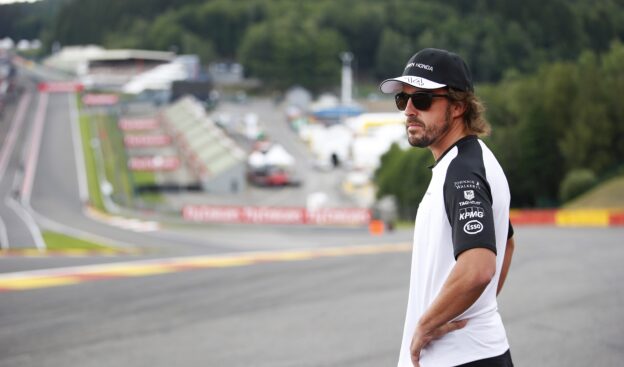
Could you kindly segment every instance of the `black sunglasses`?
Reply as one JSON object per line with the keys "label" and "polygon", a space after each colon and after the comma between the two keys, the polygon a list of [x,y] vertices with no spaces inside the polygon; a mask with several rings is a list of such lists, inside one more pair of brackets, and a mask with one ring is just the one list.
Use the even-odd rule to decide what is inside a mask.
{"label": "black sunglasses", "polygon": [[402,111],[406,109],[408,101],[411,99],[413,106],[417,109],[422,111],[426,111],[431,107],[434,97],[442,97],[449,98],[449,94],[437,94],[429,92],[424,92],[420,91],[412,94],[409,94],[402,92],[395,95],[395,102],[398,109]]}

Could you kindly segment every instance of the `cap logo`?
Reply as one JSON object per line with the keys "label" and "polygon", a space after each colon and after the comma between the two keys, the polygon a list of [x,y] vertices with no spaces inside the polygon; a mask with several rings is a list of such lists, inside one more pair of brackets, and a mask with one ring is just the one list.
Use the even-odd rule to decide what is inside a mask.
{"label": "cap logo", "polygon": [[422,78],[418,77],[413,77],[409,76],[407,77],[406,78],[406,82],[414,86],[422,87],[424,84]]}
{"label": "cap logo", "polygon": [[408,63],[405,69],[412,67],[416,67],[427,70],[431,72],[433,72],[433,66],[421,63]]}

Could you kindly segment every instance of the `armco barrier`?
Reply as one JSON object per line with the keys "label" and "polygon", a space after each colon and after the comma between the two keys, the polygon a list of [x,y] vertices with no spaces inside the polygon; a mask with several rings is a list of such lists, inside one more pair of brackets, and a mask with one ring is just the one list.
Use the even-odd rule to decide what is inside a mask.
{"label": "armco barrier", "polygon": [[201,205],[186,205],[182,211],[182,216],[185,220],[209,223],[228,223],[261,224],[320,225],[340,225],[367,226],[371,219],[371,210],[360,208],[327,208],[310,211],[299,207],[267,207],[245,206],[223,206]]}
{"label": "armco barrier", "polygon": [[510,212],[510,219],[513,225],[552,225],[566,227],[577,227],[575,226],[591,227],[624,226],[624,209],[620,210],[606,209],[538,209],[532,210],[512,209]]}
{"label": "armco barrier", "polygon": [[[297,207],[272,207],[238,206],[192,205],[185,205],[182,210],[183,219],[190,221],[209,223],[279,224],[308,225],[343,225],[368,226],[372,218],[370,210],[363,208],[328,208],[311,211]],[[624,226],[624,210],[592,209],[575,210],[567,209],[538,209],[534,210],[512,209],[510,213],[510,219],[513,225],[540,225],[570,227],[593,227]]]}

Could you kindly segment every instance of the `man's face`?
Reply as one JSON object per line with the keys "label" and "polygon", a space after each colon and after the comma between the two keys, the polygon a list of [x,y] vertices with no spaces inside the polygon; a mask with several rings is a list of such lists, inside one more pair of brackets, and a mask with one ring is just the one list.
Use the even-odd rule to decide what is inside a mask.
{"label": "man's face", "polygon": [[[436,142],[449,131],[451,124],[451,113],[450,104],[447,98],[433,98],[431,106],[426,110],[420,110],[414,107],[410,99],[408,102],[404,112],[406,116],[406,127],[408,140],[411,145],[417,147],[427,147]],[[410,86],[404,84],[403,92],[409,94],[415,93],[419,91],[431,92],[437,94],[447,94],[446,89],[425,90]]]}

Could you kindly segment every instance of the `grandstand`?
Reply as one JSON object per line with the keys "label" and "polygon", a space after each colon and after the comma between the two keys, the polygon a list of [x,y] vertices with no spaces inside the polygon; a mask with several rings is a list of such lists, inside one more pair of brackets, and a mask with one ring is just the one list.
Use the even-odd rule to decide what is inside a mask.
{"label": "grandstand", "polygon": [[166,131],[171,135],[182,157],[200,179],[204,191],[212,193],[236,193],[245,189],[246,185],[245,173],[246,153],[207,116],[201,102],[189,96],[182,98],[162,111],[161,119]]}

